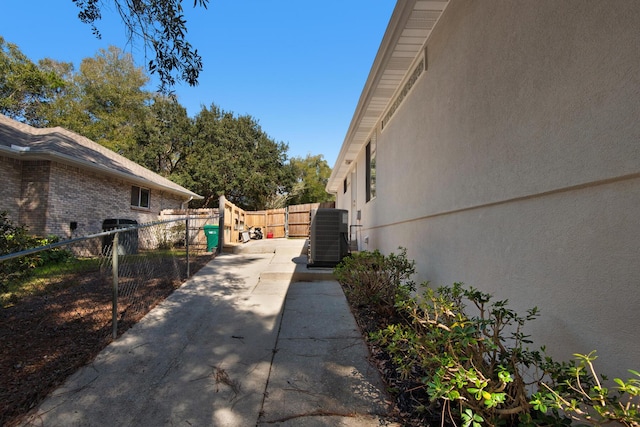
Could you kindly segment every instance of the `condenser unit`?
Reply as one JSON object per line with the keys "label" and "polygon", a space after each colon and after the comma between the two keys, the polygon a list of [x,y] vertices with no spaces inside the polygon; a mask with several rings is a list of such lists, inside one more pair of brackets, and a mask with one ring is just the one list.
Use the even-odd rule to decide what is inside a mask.
{"label": "condenser unit", "polygon": [[311,221],[308,254],[308,267],[335,267],[348,253],[348,210],[326,208],[322,208],[311,212]]}

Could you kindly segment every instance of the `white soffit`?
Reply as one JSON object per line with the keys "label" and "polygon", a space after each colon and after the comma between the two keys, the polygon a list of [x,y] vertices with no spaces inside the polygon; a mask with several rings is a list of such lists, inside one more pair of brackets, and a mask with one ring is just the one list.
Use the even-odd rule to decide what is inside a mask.
{"label": "white soffit", "polygon": [[417,56],[421,55],[429,35],[447,6],[449,0],[398,0],[356,109],[327,187],[327,191],[334,193],[338,191],[344,178],[348,172],[350,164],[354,161],[399,89]]}

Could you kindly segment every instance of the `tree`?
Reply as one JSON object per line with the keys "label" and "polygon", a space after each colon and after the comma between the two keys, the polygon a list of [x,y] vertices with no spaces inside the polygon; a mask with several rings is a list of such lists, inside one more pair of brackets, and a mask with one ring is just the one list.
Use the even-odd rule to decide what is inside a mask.
{"label": "tree", "polygon": [[[65,89],[46,109],[43,121],[49,126],[60,126],[73,131],[118,152],[125,152],[135,139],[136,126],[144,121],[145,113],[152,96],[150,92],[143,90],[143,86],[149,81],[144,69],[135,66],[132,57],[116,47],[110,46],[107,50],[101,49],[93,58],[85,58],[81,63],[79,72],[70,71]],[[50,61],[48,66],[55,67],[55,63]]]}
{"label": "tree", "polygon": [[165,177],[170,177],[179,173],[191,151],[193,128],[192,120],[187,116],[187,110],[178,103],[174,97],[157,95],[152,104],[146,111],[144,119],[137,127],[135,144],[125,150],[124,155],[139,164]]}
{"label": "tree", "polygon": [[60,74],[52,69],[40,68],[26,57],[15,44],[7,43],[0,35],[0,113],[19,120],[35,125],[39,125],[40,109],[50,102],[63,87],[65,83]]}
{"label": "tree", "polygon": [[291,192],[288,203],[290,205],[297,204],[316,203],[320,203],[334,200],[334,196],[327,193],[325,189],[331,174],[331,169],[322,155],[314,155],[308,154],[305,158],[295,157],[290,160],[290,163],[295,175],[296,181]]}
{"label": "tree", "polygon": [[211,207],[216,206],[219,195],[225,195],[229,200],[243,209],[252,210],[265,209],[274,196],[289,191],[293,182],[292,169],[288,166],[286,152],[288,148],[287,144],[275,142],[264,133],[255,119],[248,115],[236,117],[212,104],[211,109],[203,108],[195,119],[195,128],[191,154],[187,159],[185,168],[178,173],[177,181],[186,187],[205,197],[201,206]]}
{"label": "tree", "polygon": [[[162,92],[166,92],[169,87],[174,85],[177,78],[186,82],[192,86],[197,85],[199,74],[202,69],[202,60],[196,49],[186,41],[186,21],[183,13],[182,0],[112,0],[114,6],[126,27],[129,39],[140,38],[145,47],[155,51],[155,57],[148,62],[149,71],[153,74],[157,72],[160,78]],[[96,24],[101,18],[101,9],[106,6],[105,0],[72,0],[80,10],[78,16],[81,21],[90,25],[94,34],[99,38],[100,34]],[[194,7],[199,6],[206,10],[209,0],[194,0]]]}

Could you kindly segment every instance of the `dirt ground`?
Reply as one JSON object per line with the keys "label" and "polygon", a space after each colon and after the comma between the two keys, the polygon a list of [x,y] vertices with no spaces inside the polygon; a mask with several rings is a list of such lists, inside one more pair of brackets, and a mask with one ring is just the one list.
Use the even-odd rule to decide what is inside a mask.
{"label": "dirt ground", "polygon": [[379,330],[390,323],[394,323],[393,319],[383,319],[366,306],[358,306],[347,298],[352,313],[369,349],[370,361],[379,371],[389,393],[394,400],[395,406],[395,413],[391,415],[395,421],[406,427],[431,426],[429,425],[453,427],[448,419],[441,419],[440,412],[437,402],[431,407],[424,407],[425,402],[429,402],[429,398],[421,385],[401,377],[389,353],[368,338],[371,333]]}
{"label": "dirt ground", "polygon": [[[76,286],[54,290],[41,295],[28,298],[11,307],[0,309],[0,426],[10,427],[19,422],[20,418],[37,405],[52,391],[79,368],[92,360],[112,339],[112,299],[109,282],[105,283],[105,276],[98,273],[83,274],[66,278],[76,283]],[[171,278],[175,267],[172,263],[159,263],[154,279],[136,287],[135,292],[125,297],[131,300],[118,302],[122,309],[119,313],[118,336],[142,318],[145,314],[179,287],[183,281]],[[190,271],[192,275],[212,259],[212,254],[191,257]]]}

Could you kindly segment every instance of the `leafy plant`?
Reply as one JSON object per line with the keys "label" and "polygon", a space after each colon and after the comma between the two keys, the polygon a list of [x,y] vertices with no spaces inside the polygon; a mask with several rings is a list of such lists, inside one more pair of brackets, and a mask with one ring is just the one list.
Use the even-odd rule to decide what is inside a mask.
{"label": "leafy plant", "polygon": [[[0,291],[6,290],[10,281],[27,277],[29,276],[35,267],[55,263],[64,262],[74,257],[69,250],[55,249],[50,249],[44,251],[0,262]],[[34,237],[29,234],[27,227],[15,225],[8,217],[7,212],[0,212],[0,255],[5,255],[57,242],[58,238],[54,236],[43,238]]]}
{"label": "leafy plant", "polygon": [[531,403],[538,411],[545,412],[549,409],[554,409],[562,411],[576,421],[597,426],[611,422],[616,422],[626,426],[640,427],[640,372],[633,370],[629,370],[633,377],[625,381],[619,378],[613,380],[616,385],[613,391],[603,385],[597,374],[593,363],[597,358],[594,351],[586,355],[580,354],[574,354],[578,363],[569,364],[559,371],[566,374],[563,380],[555,384],[541,383],[542,389],[533,395]]}
{"label": "leafy plant", "polygon": [[334,271],[352,305],[371,308],[389,321],[369,336],[377,354],[384,351],[399,379],[394,388],[405,400],[411,400],[416,412],[438,414],[443,426],[447,416],[453,424],[467,427],[515,425],[522,426],[570,426],[574,421],[595,425],[614,422],[631,427],[640,427],[640,372],[631,370],[632,378],[625,381],[616,377],[611,391],[598,379],[593,363],[596,355],[576,355],[578,361],[558,362],[545,354],[545,347],[530,349],[532,342],[524,327],[540,315],[536,306],[521,314],[508,307],[508,300],[495,300],[491,295],[460,283],[434,289],[423,283],[424,293],[412,295],[415,288],[410,276],[414,273],[414,263],[406,259],[406,251],[401,248],[400,254],[386,257],[378,252],[362,252],[344,260]]}
{"label": "leafy plant", "polygon": [[378,251],[366,251],[353,254],[349,257],[344,258],[334,270],[334,276],[342,284],[348,299],[357,306],[369,306],[375,313],[386,318],[392,317],[396,313],[395,302],[397,297],[405,298],[415,289],[415,285],[410,279],[415,271],[415,262],[407,259],[405,248],[399,248],[400,254],[391,253],[387,257]]}
{"label": "leafy plant", "polygon": [[[397,306],[408,322],[389,326],[373,335],[373,339],[385,348],[392,355],[401,376],[407,376],[419,371],[419,382],[426,390],[432,402],[441,401],[445,409],[460,417],[464,416],[471,426],[481,421],[486,425],[496,425],[517,420],[518,416],[531,410],[527,389],[533,383],[524,381],[533,366],[542,361],[541,352],[530,350],[525,346],[531,342],[522,330],[524,325],[538,316],[537,308],[529,309],[524,317],[507,307],[508,301],[493,301],[490,295],[471,288],[465,288],[462,283],[456,283],[451,287],[427,288],[421,297],[398,299]],[[468,314],[467,302],[476,308],[474,317]]]}

